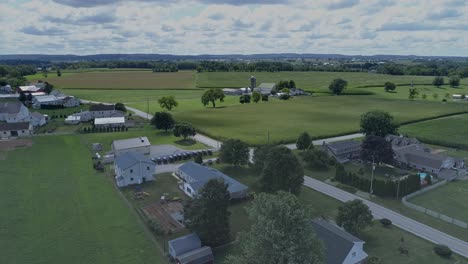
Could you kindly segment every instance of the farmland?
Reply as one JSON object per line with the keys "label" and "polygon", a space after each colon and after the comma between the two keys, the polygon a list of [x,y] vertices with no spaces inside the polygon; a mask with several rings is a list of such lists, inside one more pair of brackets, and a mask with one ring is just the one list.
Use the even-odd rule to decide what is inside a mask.
{"label": "farmland", "polygon": [[[5,213],[0,224],[0,245],[2,249],[0,263],[164,263],[164,259],[158,248],[144,232],[136,217],[119,196],[109,179],[93,170],[90,161],[90,154],[80,140],[79,136],[49,136],[47,137],[36,137],[31,148],[18,149],[8,153],[6,160],[0,160],[0,210]],[[25,161],[31,163],[25,167]]]}

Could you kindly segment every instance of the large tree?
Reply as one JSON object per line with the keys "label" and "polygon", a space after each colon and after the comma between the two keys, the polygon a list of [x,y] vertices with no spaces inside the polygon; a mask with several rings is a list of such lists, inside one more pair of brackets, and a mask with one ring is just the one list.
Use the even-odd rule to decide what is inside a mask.
{"label": "large tree", "polygon": [[365,140],[363,141],[362,146],[361,156],[363,160],[372,161],[378,163],[382,162],[390,164],[393,162],[393,158],[394,154],[393,152],[391,143],[387,141],[384,137],[369,135],[371,136],[366,136]]}
{"label": "large tree", "polygon": [[371,212],[368,206],[364,204],[361,200],[357,199],[347,202],[338,208],[338,214],[336,218],[336,223],[350,233],[356,235],[363,229],[368,226],[372,224],[373,217]]}
{"label": "large tree", "polygon": [[53,91],[54,87],[53,85],[47,82],[45,82],[45,87],[44,89],[47,94],[49,94]]}
{"label": "large tree", "polygon": [[433,83],[434,86],[439,87],[443,85],[444,85],[444,78],[442,76],[438,76],[434,78]]}
{"label": "large tree", "polygon": [[347,85],[347,81],[344,80],[340,78],[333,80],[329,86],[329,90],[334,94],[336,95],[340,95],[343,91],[344,90],[345,90]]}
{"label": "large tree", "polygon": [[222,90],[220,89],[210,88],[212,89],[207,90],[202,96],[201,100],[204,106],[207,106],[211,101],[211,103],[214,109],[216,106],[216,101],[219,100],[220,102],[224,102],[224,98],[225,96]]}
{"label": "large tree", "polygon": [[270,149],[273,147],[270,145],[265,145],[255,149],[253,154],[253,163],[251,164],[252,168],[256,174],[260,174],[265,166],[265,163],[267,159],[267,154],[268,156]]}
{"label": "large tree", "polygon": [[178,106],[178,102],[176,101],[174,96],[164,96],[159,99],[158,98],[158,102],[161,108],[166,109],[169,111],[170,111],[174,108]]}
{"label": "large tree", "polygon": [[173,129],[174,136],[178,137],[182,136],[185,140],[188,136],[194,136],[196,135],[196,131],[194,127],[191,124],[182,122],[174,125],[174,131]]}
{"label": "large tree", "polygon": [[184,208],[184,216],[186,224],[190,230],[196,232],[204,244],[210,246],[218,246],[224,244],[229,241],[230,225],[229,220],[230,212],[227,210],[230,202],[230,196],[227,185],[222,180],[216,179],[212,179],[206,183],[204,187],[199,192],[197,196],[192,200],[188,202]]}
{"label": "large tree", "polygon": [[166,112],[156,112],[152,119],[151,120],[151,124],[155,126],[157,130],[158,129],[163,129],[167,132],[168,130],[173,128],[175,123],[174,118],[173,120],[172,115]]}
{"label": "large tree", "polygon": [[449,83],[451,87],[458,87],[460,83],[460,77],[456,75],[452,76],[451,76],[449,80]]}
{"label": "large tree", "polygon": [[306,210],[298,198],[291,194],[284,192],[279,192],[276,194],[271,194],[261,193],[256,195],[251,207],[247,209],[250,221],[252,224],[249,231],[241,233],[240,238],[241,251],[236,255],[228,256],[227,263],[240,264],[258,264],[271,263],[282,264],[323,263],[324,259],[323,249],[323,245],[316,235]]}
{"label": "large tree", "polygon": [[298,150],[305,150],[312,147],[313,148],[312,144],[312,140],[310,136],[307,132],[303,132],[298,138],[296,142],[296,146]]}
{"label": "large tree", "polygon": [[319,149],[310,149],[305,152],[301,154],[308,167],[320,169],[324,169],[330,166],[335,164],[335,160],[328,155],[328,154],[323,151]]}
{"label": "large tree", "polygon": [[222,162],[232,164],[235,166],[244,165],[248,163],[249,159],[249,149],[248,144],[238,139],[229,139],[223,143],[220,149],[220,158]]}
{"label": "large tree", "polygon": [[255,103],[258,103],[261,99],[262,96],[259,92],[255,91],[252,93],[252,98]]}
{"label": "large tree", "polygon": [[390,82],[386,82],[384,85],[384,87],[386,92],[394,91],[396,89],[396,85],[394,83]]}
{"label": "large tree", "polygon": [[367,135],[371,135],[384,137],[389,134],[396,134],[399,126],[396,123],[391,115],[387,112],[379,110],[375,110],[366,113],[361,116],[360,124],[361,128],[361,132],[365,133]]}
{"label": "large tree", "polygon": [[123,112],[127,112],[127,110],[124,104],[123,103],[119,103],[119,102],[115,104],[115,110],[118,110]]}
{"label": "large tree", "polygon": [[281,190],[293,193],[294,194],[299,194],[304,180],[304,173],[303,168],[296,156],[293,154],[291,150],[283,146],[277,146],[270,149],[263,162],[264,166],[262,170],[260,182],[263,191],[272,193]]}

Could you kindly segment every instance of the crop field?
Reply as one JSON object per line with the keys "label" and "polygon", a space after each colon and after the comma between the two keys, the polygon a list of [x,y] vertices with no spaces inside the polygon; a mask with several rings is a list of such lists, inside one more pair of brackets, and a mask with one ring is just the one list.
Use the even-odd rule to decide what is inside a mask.
{"label": "crop field", "polygon": [[[46,137],[35,137],[33,147],[19,149],[9,152],[6,160],[0,160],[0,211],[4,213],[0,222],[0,231],[1,263],[160,263],[164,263],[164,259],[158,248],[144,232],[135,215],[125,204],[105,175],[94,171],[91,165],[90,153],[81,143],[79,136],[48,136]],[[30,164],[25,165],[26,159]]]}
{"label": "crop field", "polygon": [[468,205],[466,201],[466,197],[468,196],[468,181],[456,181],[454,182],[450,182],[442,186],[418,196],[417,196],[410,200],[411,202],[429,209],[449,216],[468,223]]}
{"label": "crop field", "polygon": [[195,77],[194,72],[185,71],[170,73],[154,73],[151,71],[95,71],[91,72],[71,73],[64,74],[60,77],[57,77],[56,74],[51,74],[46,78],[39,74],[34,75],[37,78],[28,77],[29,80],[39,80],[47,81],[59,88],[64,89],[138,89],[191,89],[195,88]]}
{"label": "crop field", "polygon": [[407,134],[410,136],[419,138],[420,140],[429,142],[440,145],[468,149],[468,114],[463,114],[449,117],[406,125],[400,128],[400,132]]}

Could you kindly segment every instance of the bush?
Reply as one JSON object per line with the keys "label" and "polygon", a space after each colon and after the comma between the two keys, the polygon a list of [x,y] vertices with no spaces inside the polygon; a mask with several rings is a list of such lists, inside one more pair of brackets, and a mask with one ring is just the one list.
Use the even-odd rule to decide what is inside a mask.
{"label": "bush", "polygon": [[434,252],[440,256],[448,258],[452,255],[452,250],[448,247],[444,245],[436,245],[434,248]]}
{"label": "bush", "polygon": [[442,102],[447,102],[447,99],[444,98],[443,100],[442,98]]}
{"label": "bush", "polygon": [[386,218],[383,218],[378,221],[385,227],[389,227],[388,226],[392,225],[392,221]]}
{"label": "bush", "polygon": [[150,219],[149,221],[148,219],[148,224],[150,229],[157,235],[163,235],[164,233],[164,232],[161,227],[159,222],[155,220]]}
{"label": "bush", "polygon": [[372,256],[368,258],[366,263],[371,264],[381,264],[382,262],[380,258],[373,256]]}

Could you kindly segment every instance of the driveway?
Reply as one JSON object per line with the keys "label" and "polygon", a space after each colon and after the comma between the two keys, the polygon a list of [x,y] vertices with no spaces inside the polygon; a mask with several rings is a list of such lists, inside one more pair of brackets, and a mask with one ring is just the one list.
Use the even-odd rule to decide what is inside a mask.
{"label": "driveway", "polygon": [[446,245],[460,255],[468,258],[468,243],[459,239],[439,231],[435,229],[397,213],[384,207],[337,188],[320,181],[307,176],[304,176],[304,183],[305,186],[344,202],[356,199],[360,199],[367,205],[368,205],[375,219],[387,218],[391,220],[394,225],[416,235],[433,243]]}

